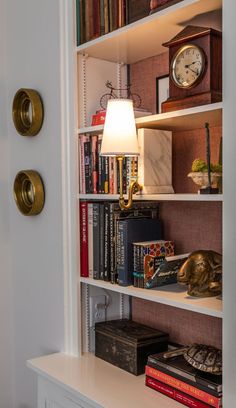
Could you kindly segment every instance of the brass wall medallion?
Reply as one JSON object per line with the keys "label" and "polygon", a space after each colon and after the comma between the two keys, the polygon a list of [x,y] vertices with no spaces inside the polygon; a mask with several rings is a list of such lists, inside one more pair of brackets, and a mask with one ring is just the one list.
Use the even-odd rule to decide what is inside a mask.
{"label": "brass wall medallion", "polygon": [[45,200],[45,196],[43,182],[40,176],[36,171],[32,170],[23,170],[18,173],[15,178],[14,185],[14,198],[18,208],[22,214],[26,215],[26,216],[39,214],[42,210],[44,205]]}
{"label": "brass wall medallion", "polygon": [[13,121],[17,132],[23,136],[33,136],[37,135],[40,130],[42,126],[43,120],[43,104],[40,96],[38,92],[32,89],[27,89],[21,88],[16,92],[13,102],[12,111]]}

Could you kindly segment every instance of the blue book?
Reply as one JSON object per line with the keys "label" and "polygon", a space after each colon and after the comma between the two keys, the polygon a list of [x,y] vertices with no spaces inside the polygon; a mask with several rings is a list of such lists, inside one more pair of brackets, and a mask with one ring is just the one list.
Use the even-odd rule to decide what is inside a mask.
{"label": "blue book", "polygon": [[118,279],[119,285],[124,286],[128,286],[133,284],[133,243],[148,240],[157,240],[162,238],[162,226],[161,221],[157,219],[147,218],[129,218],[118,221],[117,232],[117,265]]}

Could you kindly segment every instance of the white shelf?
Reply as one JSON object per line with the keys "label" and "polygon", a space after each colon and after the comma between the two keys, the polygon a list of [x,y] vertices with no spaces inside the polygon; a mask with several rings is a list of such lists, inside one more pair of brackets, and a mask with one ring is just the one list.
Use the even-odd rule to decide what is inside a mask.
{"label": "white shelf", "polygon": [[[219,202],[223,201],[223,194],[212,194],[214,195],[206,194],[163,194],[147,195],[136,194],[132,199],[139,201],[139,200],[152,201],[194,201],[215,202],[215,201]],[[120,195],[111,194],[79,194],[77,199],[84,200],[97,200],[101,201],[118,200]]]}
{"label": "white shelf", "polygon": [[[163,130],[170,130],[174,131],[185,130],[191,130],[195,129],[204,128],[205,122],[208,122],[210,127],[217,126],[222,126],[222,115],[223,103],[215,103],[211,104],[176,111],[165,113],[157,114],[139,118],[136,119],[136,125],[138,129],[143,127],[150,128],[155,128]],[[91,133],[102,133],[103,129],[103,124],[98,126],[92,126],[78,129],[78,134]]]}
{"label": "white shelf", "polygon": [[27,362],[27,366],[40,376],[59,386],[72,397],[80,399],[82,397],[84,402],[91,406],[105,408],[146,408],[181,408],[183,405],[145,386],[145,376],[141,375],[137,377],[106,362],[89,353],[79,357],[70,356],[63,353],[57,353],[33,359]]}
{"label": "white shelf", "polygon": [[[152,15],[107,34],[103,36],[88,42],[77,47],[77,52],[81,54],[86,54],[90,56],[116,62],[121,62],[130,64],[142,59],[163,53],[168,50],[161,45],[173,37],[185,26],[191,23],[196,16],[222,8],[222,0],[183,0],[181,2],[157,12]],[[155,38],[155,41],[149,41]]]}
{"label": "white shelf", "polygon": [[124,287],[117,284],[113,284],[101,280],[97,280],[89,278],[82,278],[81,276],[80,281],[84,283],[105,289],[135,297],[171,306],[215,317],[222,318],[222,301],[220,297],[200,298],[194,298],[187,295],[186,290],[187,289],[177,284],[169,285],[164,286],[158,289],[145,289],[137,288],[132,286]]}

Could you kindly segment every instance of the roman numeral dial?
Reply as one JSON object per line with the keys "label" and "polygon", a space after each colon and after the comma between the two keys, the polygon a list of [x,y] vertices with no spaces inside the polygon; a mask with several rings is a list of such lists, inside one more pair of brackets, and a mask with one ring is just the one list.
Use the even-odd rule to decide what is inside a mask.
{"label": "roman numeral dial", "polygon": [[198,83],[204,72],[205,66],[205,56],[202,50],[198,47],[194,45],[190,44],[191,45],[186,45],[180,48],[173,58],[171,62],[171,78],[178,87],[183,88],[187,88],[195,86]]}

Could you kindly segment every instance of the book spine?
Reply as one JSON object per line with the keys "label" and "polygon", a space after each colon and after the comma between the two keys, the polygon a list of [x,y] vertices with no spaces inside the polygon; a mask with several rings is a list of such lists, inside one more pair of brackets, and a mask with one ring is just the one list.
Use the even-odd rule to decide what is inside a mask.
{"label": "book spine", "polygon": [[117,255],[117,267],[118,279],[119,285],[124,286],[126,286],[130,284],[128,281],[126,266],[127,264],[127,250],[126,246],[127,242],[127,232],[126,225],[118,220],[118,234]]}
{"label": "book spine", "polygon": [[104,193],[107,194],[109,193],[109,157],[105,157],[103,158],[104,160],[105,170],[104,177],[105,175],[104,180]]}
{"label": "book spine", "polygon": [[100,36],[100,7],[99,0],[93,0],[93,25],[92,29],[93,31],[92,38],[96,38]]}
{"label": "book spine", "polygon": [[80,44],[82,44],[86,41],[85,32],[85,0],[79,0],[80,14]]}
{"label": "book spine", "polygon": [[100,0],[100,35],[104,35],[105,33],[105,25],[104,10],[104,0]]}
{"label": "book spine", "polygon": [[91,148],[90,137],[88,136],[87,135],[84,144],[84,156],[85,174],[85,190],[86,194],[91,192],[91,157],[90,152]]}
{"label": "book spine", "polygon": [[160,367],[159,365],[156,361],[152,356],[148,356],[148,363],[147,365],[154,368],[155,369],[159,370],[164,373],[182,381],[205,392],[218,398],[222,396],[222,389],[217,391],[215,388],[209,387],[205,384],[200,383],[190,379],[191,378],[186,378],[182,376],[176,372],[171,372],[168,368],[169,366],[165,364],[164,362],[162,367],[161,363],[163,362],[160,362]]}
{"label": "book spine", "polygon": [[109,192],[110,194],[114,194],[114,157],[109,157]]}
{"label": "book spine", "polygon": [[93,203],[93,278],[95,279],[99,279],[100,273],[99,275],[100,265],[100,204],[98,203]]}
{"label": "book spine", "polygon": [[102,193],[102,163],[104,158],[100,155],[102,139],[102,135],[99,135],[98,138],[98,193]]}
{"label": "book spine", "polygon": [[104,280],[104,203],[100,203],[100,235],[100,257],[99,274],[99,279]]}
{"label": "book spine", "polygon": [[81,42],[80,33],[80,0],[76,0],[76,34],[77,46],[79,46]]}
{"label": "book spine", "polygon": [[88,265],[88,213],[87,202],[80,202],[80,261],[81,269],[80,273],[82,277],[87,277],[89,276]]}
{"label": "book spine", "polygon": [[92,203],[88,203],[88,245],[88,264],[89,274],[89,278],[93,278],[93,205]]}
{"label": "book spine", "polygon": [[146,381],[145,382],[146,386],[147,386],[165,395],[185,405],[190,408],[208,408],[211,407],[207,404],[187,395],[186,394],[176,390],[172,387],[150,377],[146,377]]}
{"label": "book spine", "polygon": [[146,375],[153,378],[157,380],[189,395],[204,402],[209,405],[215,408],[220,408],[222,403],[222,400],[203,391],[184,382],[177,379],[176,378],[166,374],[163,372],[153,368],[149,366],[146,366],[146,370],[145,371]]}
{"label": "book spine", "polygon": [[84,145],[86,136],[85,135],[81,135],[79,141],[79,159],[80,177],[80,192],[84,195],[86,191],[85,186],[85,168],[84,149]]}
{"label": "book spine", "polygon": [[114,223],[114,217],[113,204],[111,203],[109,203],[109,222],[110,242],[110,273],[111,283],[116,283],[115,264],[115,242]]}
{"label": "book spine", "polygon": [[106,281],[110,281],[110,276],[111,278],[110,271],[110,230],[109,232],[110,224],[109,222],[110,218],[109,203],[105,202],[107,203],[104,203],[104,280]]}
{"label": "book spine", "polygon": [[93,134],[91,143],[92,145],[92,192],[95,194],[99,193],[98,192],[98,152],[97,154],[98,146],[98,136]]}
{"label": "book spine", "polygon": [[105,34],[109,32],[109,0],[104,0],[104,30]]}

